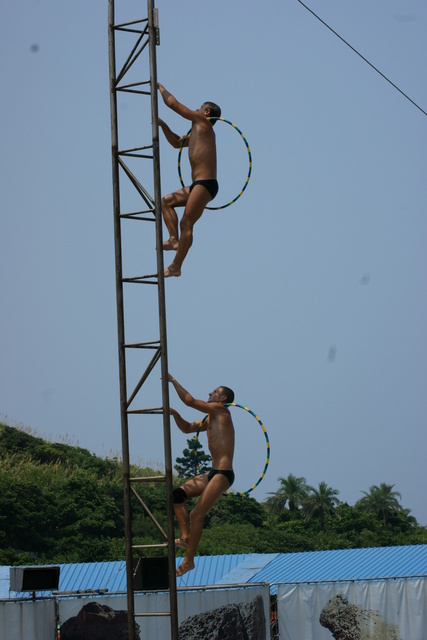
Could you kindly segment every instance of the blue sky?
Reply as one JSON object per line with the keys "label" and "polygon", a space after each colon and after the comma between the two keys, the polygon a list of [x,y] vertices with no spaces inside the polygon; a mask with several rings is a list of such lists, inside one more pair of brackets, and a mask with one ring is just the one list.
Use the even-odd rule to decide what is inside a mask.
{"label": "blue sky", "polygon": [[[207,211],[197,225],[194,242],[180,277],[166,282],[169,369],[195,396],[204,398],[219,383],[234,387],[237,402],[253,409],[264,422],[272,446],[269,473],[252,495],[259,500],[278,488],[278,477],[294,473],[316,487],[321,480],[340,491],[339,498],[353,505],[372,484],[392,483],[421,525],[427,523],[425,491],[426,411],[426,168],[427,118],[295,0],[265,4],[236,0],[159,2],[161,45],[157,48],[158,78],[180,101],[196,108],[207,99],[220,103],[224,117],[236,123],[250,143],[254,167],[248,188],[235,204],[219,212]],[[107,3],[99,1],[18,0],[3,7],[1,25],[1,225],[0,416],[11,424],[24,424],[43,437],[70,442],[105,456],[121,450],[117,359],[108,58]],[[421,0],[364,0],[354,3],[330,0],[307,5],[426,112],[427,7]],[[236,489],[245,490],[257,480],[265,464],[265,439],[255,419],[235,408],[237,438]],[[218,126],[220,202],[239,192],[248,171],[244,145],[232,128],[219,122]],[[138,463],[160,466],[163,458],[160,424],[155,417],[148,430],[132,423],[131,456]],[[138,142],[150,119],[130,98],[120,102],[124,139]],[[131,267],[145,274],[145,249],[154,260],[154,248],[134,225],[126,237]],[[161,137],[161,174],[163,194],[178,188],[177,153]],[[155,299],[144,291],[144,301],[130,306],[130,336],[155,309]],[[117,2],[118,21],[145,17],[145,3]],[[160,103],[159,114],[177,132],[186,132],[188,125]],[[173,458],[181,454],[187,439],[173,426]],[[148,406],[157,405],[158,378],[148,388]],[[182,407],[171,389],[171,403],[190,420],[198,415]],[[153,320],[147,320],[148,340]]]}

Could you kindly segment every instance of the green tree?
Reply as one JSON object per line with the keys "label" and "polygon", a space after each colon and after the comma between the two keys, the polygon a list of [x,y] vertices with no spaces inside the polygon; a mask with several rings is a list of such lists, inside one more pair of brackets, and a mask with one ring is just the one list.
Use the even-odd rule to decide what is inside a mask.
{"label": "green tree", "polygon": [[257,552],[258,532],[257,528],[250,524],[226,523],[222,523],[215,526],[204,529],[198,550],[201,555],[212,555],[216,554],[221,555],[228,554],[251,553]]}
{"label": "green tree", "polygon": [[368,512],[374,513],[382,521],[385,528],[391,516],[403,511],[403,508],[400,504],[397,498],[401,498],[401,494],[397,491],[393,491],[394,484],[390,485],[382,482],[379,486],[374,485],[370,487],[368,492],[363,491],[364,496],[355,504]]}
{"label": "green tree", "polygon": [[268,492],[273,497],[266,499],[266,505],[269,510],[276,515],[280,515],[287,503],[290,511],[293,512],[297,511],[301,504],[303,499],[307,496],[308,486],[304,477],[297,477],[290,473],[286,478],[280,477],[277,479],[281,482],[279,489],[275,492]]}
{"label": "green tree", "polygon": [[193,437],[187,440],[188,447],[183,450],[183,456],[176,459],[175,469],[181,478],[187,479],[199,474],[204,473],[209,470],[212,457],[204,452],[202,445],[196,437]]}
{"label": "green tree", "polygon": [[256,527],[262,527],[267,519],[266,511],[264,506],[253,498],[247,495],[242,496],[230,494],[222,496],[205,517],[204,522],[205,526],[209,527],[227,523],[242,524],[250,524]]}
{"label": "green tree", "polygon": [[280,531],[281,537],[281,545],[275,550],[279,552],[288,552],[311,551],[316,550],[316,546],[314,540],[314,533],[305,525],[303,520],[290,519],[286,522],[279,523],[274,529],[276,533]]}
{"label": "green tree", "polygon": [[[118,459],[102,459],[79,447],[46,441],[18,428],[0,424],[0,565],[13,565],[123,559],[125,551],[123,517],[123,466]],[[282,479],[279,489],[264,504],[249,496],[224,495],[206,516],[200,554],[248,553],[266,553],[397,545],[427,544],[427,527],[421,526],[399,502],[400,495],[391,484],[371,488],[354,507],[338,501],[337,492],[321,482],[317,491],[307,486],[304,479],[290,475]],[[131,500],[133,536],[135,544],[152,544],[159,541],[159,532],[133,494]],[[162,527],[166,529],[166,505],[164,487],[159,483],[144,484],[141,496]],[[152,477],[161,472],[132,465],[131,477]],[[272,517],[271,503],[277,508],[280,518]],[[154,555],[168,551],[153,550]]]}
{"label": "green tree", "polygon": [[325,517],[331,517],[334,512],[335,508],[340,502],[337,496],[339,491],[330,487],[323,481],[319,483],[317,490],[313,487],[308,487],[308,492],[302,503],[302,509],[306,522],[309,522],[312,518],[317,517],[319,518],[321,531],[323,531],[325,527]]}

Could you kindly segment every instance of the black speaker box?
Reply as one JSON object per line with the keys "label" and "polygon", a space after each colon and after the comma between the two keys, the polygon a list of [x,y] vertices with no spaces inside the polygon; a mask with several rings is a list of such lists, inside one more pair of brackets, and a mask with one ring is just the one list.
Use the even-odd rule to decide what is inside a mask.
{"label": "black speaker box", "polygon": [[133,564],[133,584],[136,591],[166,590],[169,589],[168,557],[143,557],[134,559]]}
{"label": "black speaker box", "polygon": [[10,567],[10,590],[20,592],[25,591],[57,590],[59,585],[60,567],[56,566],[48,567],[37,566],[33,567]]}

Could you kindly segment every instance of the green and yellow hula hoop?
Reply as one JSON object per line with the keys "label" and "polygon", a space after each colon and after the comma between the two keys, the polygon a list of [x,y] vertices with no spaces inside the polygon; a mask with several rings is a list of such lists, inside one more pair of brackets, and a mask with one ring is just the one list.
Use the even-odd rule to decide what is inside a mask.
{"label": "green and yellow hula hoop", "polygon": [[[266,460],[264,468],[259,478],[255,484],[251,486],[248,490],[241,492],[227,492],[227,495],[233,495],[242,496],[249,495],[260,483],[266,474],[269,463],[270,457],[270,445],[268,435],[266,429],[261,420],[256,414],[247,407],[239,404],[233,403],[225,403],[224,406],[231,407],[237,407],[246,411],[252,415],[257,421],[261,427],[265,437],[266,443]],[[201,427],[203,423],[209,415],[206,415],[200,423],[195,437],[196,442],[198,442],[199,435]],[[197,460],[197,449],[195,449],[196,462]],[[198,464],[199,471],[200,469]]]}
{"label": "green and yellow hula hoop", "polygon": [[[226,208],[235,202],[242,195],[248,184],[251,176],[252,168],[252,160],[250,148],[248,143],[241,130],[232,122],[221,117],[217,118],[213,116],[208,119],[213,121],[218,120],[232,126],[240,135],[245,144],[248,154],[249,168],[247,177],[243,187],[235,198],[226,204],[216,207],[211,207],[207,206],[206,209],[213,210],[218,210]],[[185,188],[185,185],[182,178],[181,169],[181,157],[183,148],[186,140],[190,134],[191,128],[184,137],[179,150],[178,159],[178,173],[181,185]]]}

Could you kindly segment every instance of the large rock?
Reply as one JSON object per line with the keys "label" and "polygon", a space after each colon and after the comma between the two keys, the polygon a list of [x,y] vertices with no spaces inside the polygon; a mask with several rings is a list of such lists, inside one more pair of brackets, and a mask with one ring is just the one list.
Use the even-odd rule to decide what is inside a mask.
{"label": "large rock", "polygon": [[[77,615],[69,619],[63,623],[60,629],[60,634],[61,640],[128,640],[128,627],[127,612],[123,610],[116,611],[109,607],[95,602],[84,605]],[[139,640],[139,625],[136,624],[136,640]]]}
{"label": "large rock", "polygon": [[264,612],[264,605],[262,597],[259,596],[249,603],[239,605],[239,607],[244,627],[247,635],[244,637],[250,640],[264,640],[266,637],[266,622]]}
{"label": "large rock", "polygon": [[319,619],[321,625],[330,630],[335,640],[402,640],[397,626],[389,623],[380,615],[378,611],[366,610],[357,605],[351,604],[341,593],[334,597],[326,604],[321,613]]}
{"label": "large rock", "polygon": [[209,612],[191,616],[182,623],[179,628],[179,640],[266,640],[266,624],[262,596],[257,596],[253,601],[247,604],[237,604],[225,605]]}

